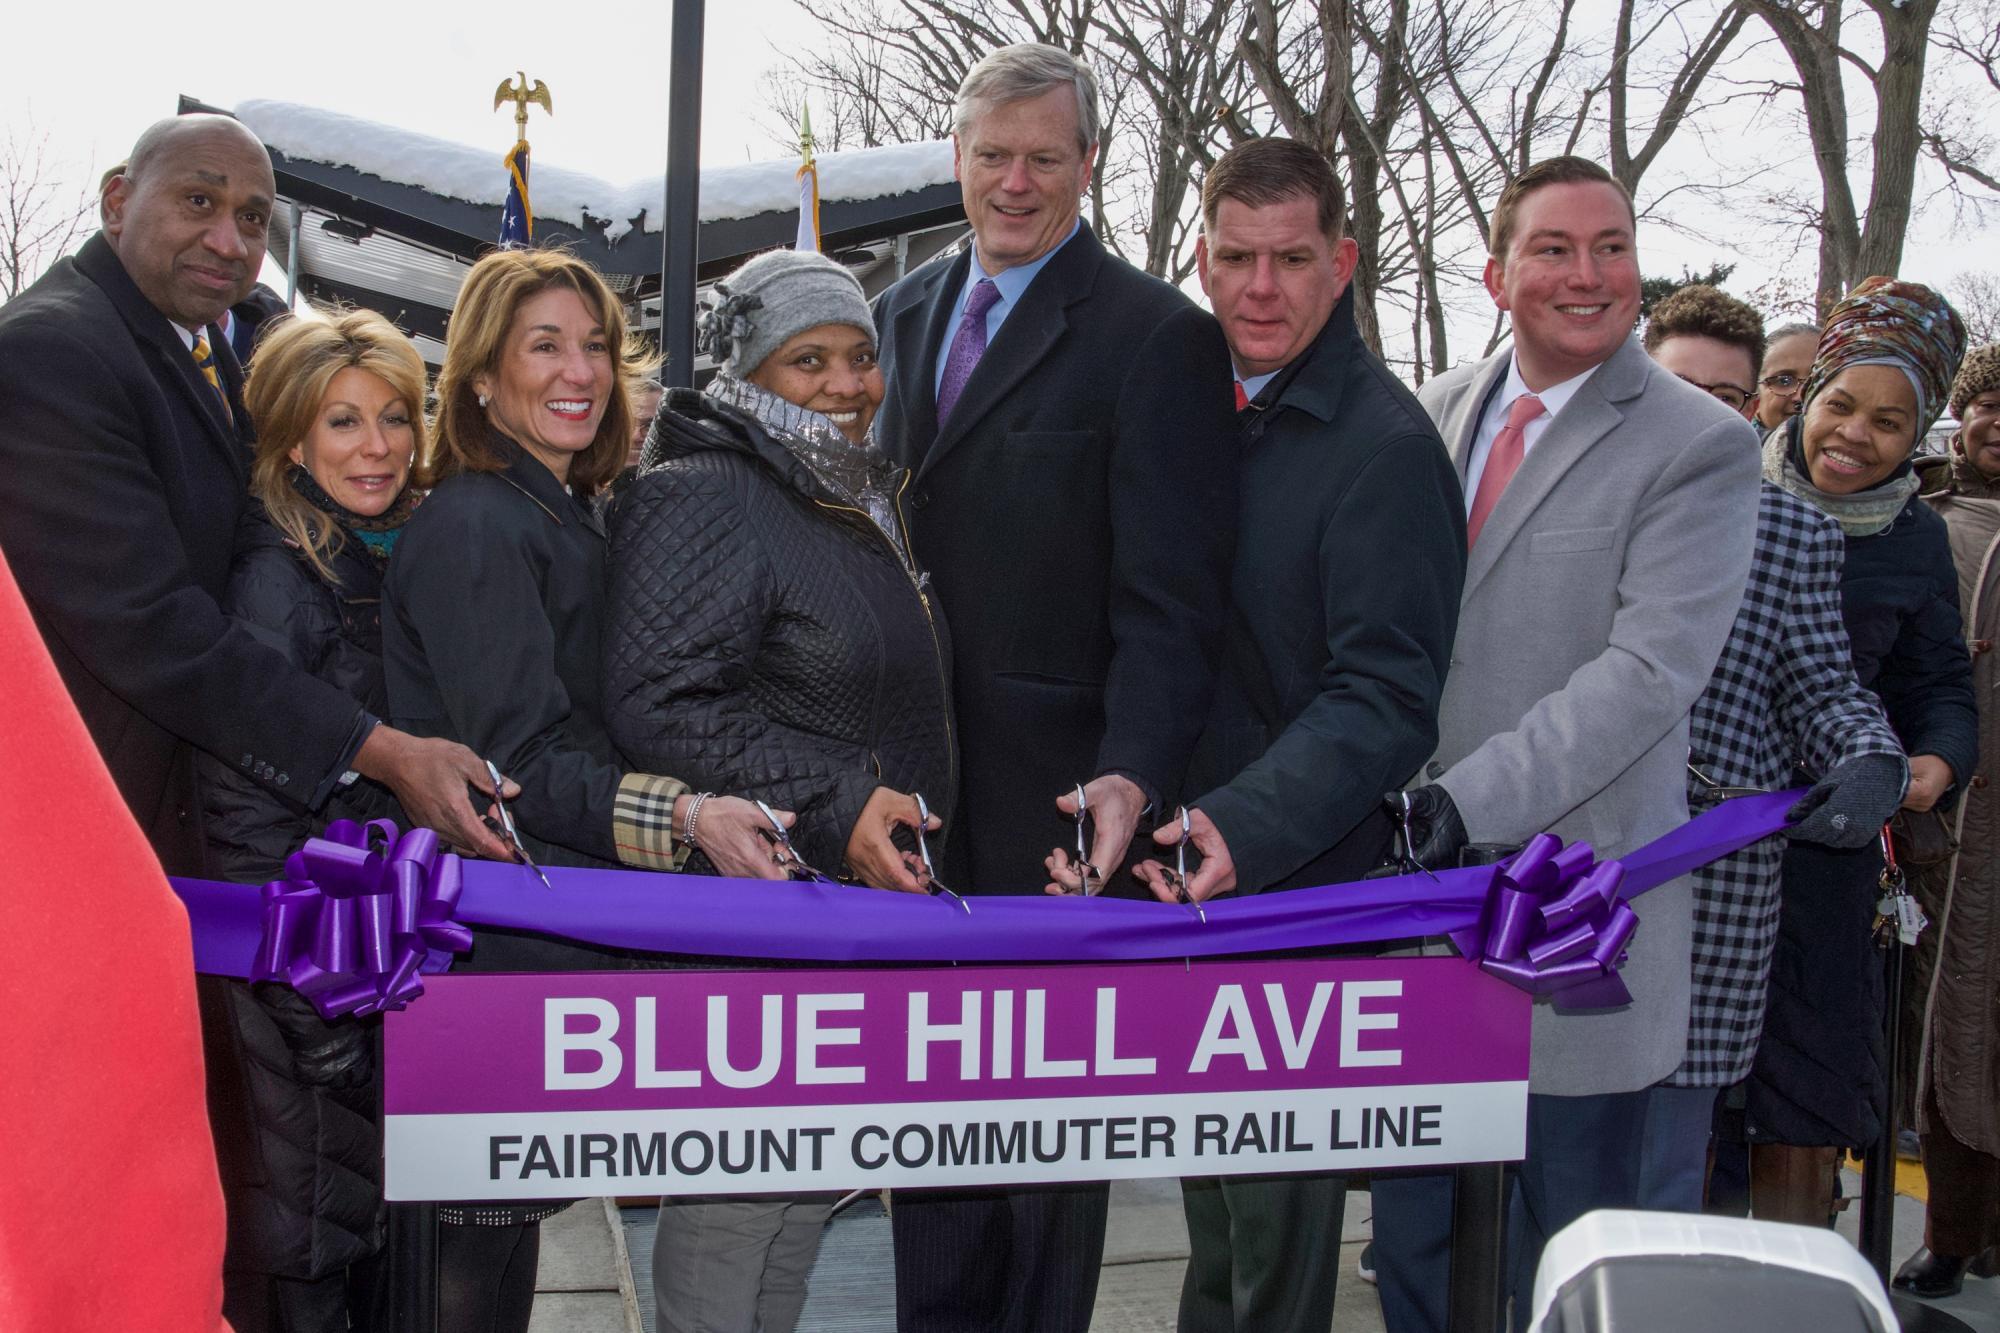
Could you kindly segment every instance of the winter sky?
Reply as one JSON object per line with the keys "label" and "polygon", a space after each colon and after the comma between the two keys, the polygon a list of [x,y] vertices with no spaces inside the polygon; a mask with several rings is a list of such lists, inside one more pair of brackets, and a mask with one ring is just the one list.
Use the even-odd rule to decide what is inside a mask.
{"label": "winter sky", "polygon": [[[531,113],[535,160],[624,183],[658,168],[665,158],[670,10],[668,0],[453,2],[352,0],[188,9],[155,1],[112,0],[95,8],[47,1],[12,7],[0,45],[0,116],[8,130],[47,129],[62,173],[80,186],[119,160],[139,129],[174,110],[179,93],[225,107],[256,97],[308,104],[490,149],[496,165],[513,135],[510,109],[492,109],[494,87],[521,68],[550,86],[556,114]],[[736,163],[787,156],[761,86],[761,75],[813,39],[815,26],[796,0],[711,0],[707,7],[703,143],[704,163]],[[1779,229],[1687,195],[1652,202],[1683,229],[1645,225],[1639,242],[1646,272],[1671,273],[1720,259],[1741,261],[1730,287],[1743,292],[1780,273],[1809,282],[1813,260]],[[1963,270],[2000,268],[2000,209],[1985,219],[1954,219],[1950,207],[1921,197],[1904,276],[1945,286]],[[1775,172],[1809,173],[1802,135],[1770,113],[1705,143],[1686,133],[1645,184],[1649,190],[1701,175],[1709,162],[1740,160],[1751,144],[1772,143]],[[1777,68],[1780,57],[1768,42],[1761,57]],[[1480,350],[1455,337],[1457,354]]]}

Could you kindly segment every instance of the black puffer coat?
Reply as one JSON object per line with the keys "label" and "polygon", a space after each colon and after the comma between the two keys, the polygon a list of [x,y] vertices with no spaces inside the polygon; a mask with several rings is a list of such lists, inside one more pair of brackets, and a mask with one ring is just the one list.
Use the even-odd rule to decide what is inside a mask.
{"label": "black puffer coat", "polygon": [[799,815],[792,840],[802,856],[827,873],[840,874],[846,843],[866,800],[877,786],[918,793],[948,822],[956,787],[956,758],[949,709],[947,639],[941,618],[900,531],[892,538],[816,478],[810,469],[754,420],[690,391],[676,391],[656,419],[651,466],[621,499],[614,520],[605,660],[607,721],[616,746],[640,769],[673,774],[696,788],[760,798]]}
{"label": "black puffer coat", "polygon": [[[1751,1142],[1864,1147],[1879,1137],[1889,1091],[1883,1056],[1883,957],[1871,940],[1882,860],[1878,846],[1849,851],[1793,842],[1784,855],[1779,937],[1774,951],[1766,1022],[1748,1085],[1745,1132]],[[1914,495],[1887,528],[1872,536],[1848,537],[1842,582],[1843,606],[1857,677],[1881,698],[1890,722],[1909,755],[1938,755],[1961,783],[1971,777],[1978,752],[1971,662],[1961,631],[1957,578],[1944,521]],[[1956,800],[1955,790],[1939,802],[1941,808]]]}
{"label": "black puffer coat", "polygon": [[[228,1207],[228,1267],[302,1280],[329,1276],[377,1251],[383,1238],[376,1020],[347,1017],[328,1022],[288,986],[219,982],[203,988],[203,1013],[213,1071],[211,1097]],[[224,609],[295,666],[339,688],[377,717],[387,712],[381,657],[380,564],[352,537],[329,560],[338,582],[328,583],[253,502],[242,523]],[[211,863],[230,881],[259,884],[282,874],[284,858],[333,819],[401,818],[392,794],[364,778],[339,787],[321,810],[310,813],[268,788],[203,755],[204,826]]]}

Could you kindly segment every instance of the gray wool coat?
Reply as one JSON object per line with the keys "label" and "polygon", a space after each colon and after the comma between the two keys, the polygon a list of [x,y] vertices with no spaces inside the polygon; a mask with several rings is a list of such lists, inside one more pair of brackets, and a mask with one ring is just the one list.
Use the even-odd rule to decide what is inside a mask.
{"label": "gray wool coat", "polygon": [[[1602,859],[1626,853],[1684,822],[1689,710],[1708,683],[1740,605],[1750,564],[1759,491],[1758,441],[1750,425],[1709,396],[1666,373],[1631,339],[1596,369],[1538,439],[1489,518],[1467,567],[1456,647],[1440,712],[1440,745],[1425,774],[1449,791],[1474,842],[1518,843],[1541,831],[1591,843]],[[1565,1014],[1539,1003],[1534,1018],[1531,1090],[1548,1095],[1586,1095],[1640,1090],[1668,1076],[1682,1059],[1689,1012],[1692,881],[1685,877],[1653,890],[1634,904],[1641,921],[1623,971],[1634,1001],[1618,1009]],[[1420,394],[1463,478],[1483,409],[1508,372],[1511,348],[1429,382]]]}

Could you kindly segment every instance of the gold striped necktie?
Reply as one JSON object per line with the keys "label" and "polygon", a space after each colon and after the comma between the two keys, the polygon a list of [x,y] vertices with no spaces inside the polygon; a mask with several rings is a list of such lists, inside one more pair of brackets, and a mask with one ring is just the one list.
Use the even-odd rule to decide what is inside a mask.
{"label": "gold striped necktie", "polygon": [[233,414],[223,387],[211,348],[204,335],[197,333],[192,351],[198,367],[206,380],[222,401],[225,417],[233,421]]}

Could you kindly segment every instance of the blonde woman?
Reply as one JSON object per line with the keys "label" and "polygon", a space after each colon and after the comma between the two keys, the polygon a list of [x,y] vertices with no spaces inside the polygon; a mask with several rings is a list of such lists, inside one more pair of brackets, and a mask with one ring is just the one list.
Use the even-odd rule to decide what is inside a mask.
{"label": "blonde woman", "polygon": [[[381,660],[380,586],[390,551],[416,502],[410,472],[424,445],[424,363],[406,338],[378,314],[357,310],[328,319],[285,319],[263,338],[244,396],[260,442],[252,469],[252,504],[241,526],[224,608],[299,668],[347,692],[373,717],[388,713]],[[372,1280],[383,1232],[373,1019],[324,1019],[287,986],[223,983],[218,989],[227,1020],[211,1022],[210,1042],[225,1042],[242,1077],[220,1081],[243,1095],[212,1100],[230,1226],[225,1311],[236,1329],[293,1332],[367,1326],[379,1290]],[[257,883],[278,877],[287,854],[335,818],[366,819],[399,814],[389,790],[361,777],[339,786],[317,811],[290,802],[272,788],[204,755],[204,832],[214,863],[233,881]]]}

